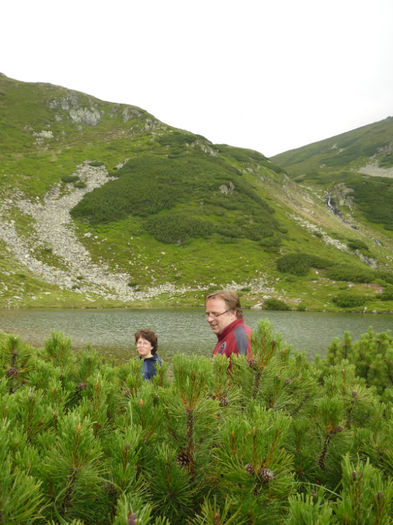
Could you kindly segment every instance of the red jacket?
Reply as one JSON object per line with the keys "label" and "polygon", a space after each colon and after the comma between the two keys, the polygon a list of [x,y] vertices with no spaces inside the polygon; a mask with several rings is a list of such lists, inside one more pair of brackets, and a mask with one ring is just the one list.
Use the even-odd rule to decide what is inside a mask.
{"label": "red jacket", "polygon": [[238,318],[226,327],[224,329],[221,333],[217,335],[218,341],[213,352],[213,356],[219,354],[225,354],[228,358],[233,354],[240,355],[246,355],[248,360],[252,357],[250,339],[251,341],[251,330],[248,326],[244,324],[244,318]]}

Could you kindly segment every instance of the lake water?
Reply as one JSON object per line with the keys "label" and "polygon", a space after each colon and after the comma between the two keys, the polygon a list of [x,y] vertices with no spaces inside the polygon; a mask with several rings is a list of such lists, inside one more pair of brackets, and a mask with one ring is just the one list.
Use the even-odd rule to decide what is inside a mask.
{"label": "lake water", "polygon": [[[194,353],[200,355],[210,356],[217,337],[212,333],[202,309],[145,309],[141,310],[121,309],[93,310],[0,310],[0,331],[15,334],[35,346],[43,346],[46,339],[50,337],[52,331],[62,332],[71,339],[73,348],[82,348],[88,344],[102,353],[118,362],[122,362],[135,355],[134,338],[135,331],[140,328],[149,328],[157,332],[159,343],[159,354],[165,359],[177,353]],[[381,332],[393,329],[393,316],[388,314],[367,314],[304,312],[273,312],[257,310],[245,310],[244,315],[246,323],[254,330],[260,320],[269,319],[275,332],[280,334],[284,342],[311,358],[316,354],[325,355],[329,345],[336,336],[342,339],[345,331],[349,331],[355,341],[372,326],[375,332]]]}

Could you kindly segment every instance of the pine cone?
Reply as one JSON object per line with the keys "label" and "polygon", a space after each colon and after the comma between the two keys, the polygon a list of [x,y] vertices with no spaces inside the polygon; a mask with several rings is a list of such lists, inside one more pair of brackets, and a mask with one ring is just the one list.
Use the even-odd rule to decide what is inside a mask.
{"label": "pine cone", "polygon": [[8,377],[12,377],[13,378],[17,377],[18,373],[18,369],[15,367],[10,367],[7,371],[6,373]]}
{"label": "pine cone", "polygon": [[255,370],[257,369],[257,364],[255,359],[254,358],[250,358],[250,360],[248,362],[249,367]]}
{"label": "pine cone", "polygon": [[245,465],[245,469],[250,475],[254,475],[255,471],[254,466],[250,464],[246,464],[248,465]]}
{"label": "pine cone", "polygon": [[258,472],[258,476],[261,481],[266,483],[270,482],[275,478],[274,474],[270,469],[266,468],[261,468]]}
{"label": "pine cone", "polygon": [[80,392],[81,391],[87,388],[88,384],[84,382],[82,382],[78,384],[77,388]]}
{"label": "pine cone", "polygon": [[181,453],[177,455],[176,460],[180,466],[188,466],[191,461],[191,457],[189,453],[185,451],[182,451]]}
{"label": "pine cone", "polygon": [[222,408],[224,406],[228,406],[229,402],[227,397],[226,396],[222,396],[224,397],[221,397],[219,404]]}
{"label": "pine cone", "polygon": [[136,525],[137,523],[137,518],[136,514],[130,512],[128,516],[128,525]]}

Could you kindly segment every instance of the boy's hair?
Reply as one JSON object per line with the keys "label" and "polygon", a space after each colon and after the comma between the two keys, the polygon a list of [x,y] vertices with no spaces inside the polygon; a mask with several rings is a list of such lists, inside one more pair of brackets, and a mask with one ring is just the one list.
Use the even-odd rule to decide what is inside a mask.
{"label": "boy's hair", "polygon": [[243,318],[243,314],[238,294],[236,292],[228,290],[218,290],[218,291],[208,294],[205,301],[206,303],[210,299],[220,298],[224,300],[227,308],[228,309],[235,311],[237,318]]}
{"label": "boy's hair", "polygon": [[151,353],[154,355],[156,353],[158,346],[158,339],[154,332],[148,329],[140,329],[135,332],[135,344],[141,338],[148,340],[151,343],[152,347]]}

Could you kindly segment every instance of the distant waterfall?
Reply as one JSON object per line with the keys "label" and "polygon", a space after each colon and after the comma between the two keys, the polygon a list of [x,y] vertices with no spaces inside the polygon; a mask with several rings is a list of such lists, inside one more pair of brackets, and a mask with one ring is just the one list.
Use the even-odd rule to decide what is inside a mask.
{"label": "distant waterfall", "polygon": [[334,200],[332,198],[329,192],[325,190],[327,207],[338,217],[346,224],[347,224],[352,228],[356,230],[360,229],[356,226],[352,224],[345,219],[340,212],[335,206]]}

